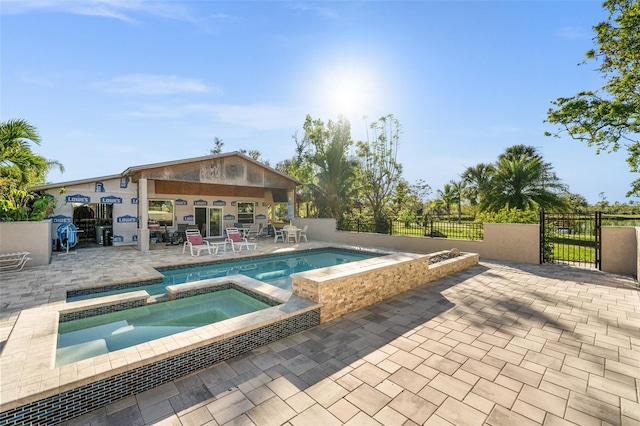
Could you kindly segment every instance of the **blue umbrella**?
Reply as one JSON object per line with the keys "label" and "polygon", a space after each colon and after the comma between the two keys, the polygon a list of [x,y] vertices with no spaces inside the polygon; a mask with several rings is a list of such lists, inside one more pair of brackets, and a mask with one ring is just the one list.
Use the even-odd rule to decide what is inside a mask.
{"label": "blue umbrella", "polygon": [[288,200],[288,214],[287,216],[289,221],[292,221],[294,218],[294,210],[293,201],[290,197]]}

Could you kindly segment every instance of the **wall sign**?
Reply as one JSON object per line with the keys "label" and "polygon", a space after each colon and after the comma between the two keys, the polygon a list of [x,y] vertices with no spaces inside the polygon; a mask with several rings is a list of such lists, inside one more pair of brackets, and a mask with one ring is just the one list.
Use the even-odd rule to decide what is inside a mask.
{"label": "wall sign", "polygon": [[137,223],[137,217],[129,215],[124,215],[126,216],[121,216],[117,218],[117,223]]}
{"label": "wall sign", "polygon": [[83,203],[87,204],[91,202],[91,198],[92,197],[79,194],[76,194],[72,195],[68,195],[64,198],[66,202],[79,203]]}
{"label": "wall sign", "polygon": [[194,200],[193,205],[196,206],[207,206],[208,204],[209,203],[205,200],[201,199],[197,200]]}
{"label": "wall sign", "polygon": [[63,215],[57,215],[55,216],[50,216],[49,219],[51,219],[53,223],[72,223],[72,217],[67,216]]}
{"label": "wall sign", "polygon": [[122,198],[111,195],[112,196],[102,197],[100,199],[100,203],[105,204],[122,204]]}
{"label": "wall sign", "polygon": [[175,201],[175,205],[188,205],[187,200],[181,199],[176,199]]}

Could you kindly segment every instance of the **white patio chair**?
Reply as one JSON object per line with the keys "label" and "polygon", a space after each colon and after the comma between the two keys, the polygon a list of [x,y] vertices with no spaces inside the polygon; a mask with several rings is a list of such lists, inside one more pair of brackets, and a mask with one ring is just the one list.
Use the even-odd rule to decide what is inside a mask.
{"label": "white patio chair", "polygon": [[306,224],[299,233],[298,235],[298,239],[300,242],[303,237],[306,243],[307,241],[308,243],[307,236],[308,224],[307,226]]}
{"label": "white patio chair", "polygon": [[297,243],[298,239],[297,235],[298,231],[297,227],[290,225],[285,225],[282,230],[284,235],[284,238],[286,238],[287,242],[293,241],[293,242]]}
{"label": "white patio chair", "polygon": [[186,240],[183,246],[183,255],[185,252],[188,246],[190,250],[191,256],[199,256],[202,250],[206,250],[210,254],[217,254],[218,250],[218,246],[210,245],[208,241],[203,240],[203,238],[198,229],[188,229],[185,231],[186,235]]}
{"label": "white patio chair", "polygon": [[256,223],[252,224],[251,224],[249,228],[246,232],[244,236],[245,238],[250,239],[256,239],[261,231],[260,224]]}
{"label": "white patio chair", "polygon": [[278,230],[275,226],[272,225],[274,232],[274,237],[275,235],[274,242],[275,243],[277,243],[277,240],[280,238],[284,243],[284,233],[282,229]]}
{"label": "white patio chair", "polygon": [[236,228],[227,228],[227,237],[226,242],[231,245],[232,251],[237,252],[241,251],[244,246],[248,250],[252,248],[254,251],[257,247],[257,243],[249,242],[247,238],[243,237],[240,231]]}

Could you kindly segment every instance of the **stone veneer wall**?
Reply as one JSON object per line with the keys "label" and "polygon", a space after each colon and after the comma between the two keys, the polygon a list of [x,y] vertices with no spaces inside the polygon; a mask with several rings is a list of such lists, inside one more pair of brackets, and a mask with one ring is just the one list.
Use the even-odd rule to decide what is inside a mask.
{"label": "stone veneer wall", "polygon": [[[460,256],[429,265],[430,254],[416,259],[402,260],[356,272],[352,270],[347,274],[339,273],[320,279],[307,278],[302,274],[293,276],[293,293],[300,296],[322,304],[320,311],[320,322],[323,323],[349,313],[371,305],[419,286],[478,264],[480,255],[472,253],[464,253]],[[431,254],[433,255],[448,253],[448,251]]]}

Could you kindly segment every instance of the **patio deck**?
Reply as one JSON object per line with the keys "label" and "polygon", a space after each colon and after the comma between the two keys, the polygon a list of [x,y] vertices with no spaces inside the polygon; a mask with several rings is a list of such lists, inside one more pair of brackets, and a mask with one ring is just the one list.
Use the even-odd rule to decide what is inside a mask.
{"label": "patio deck", "polygon": [[[481,261],[481,264],[364,309],[174,381],[117,402],[66,423],[70,425],[92,424],[241,425],[329,425],[333,424],[430,425],[524,425],[533,424],[556,425],[640,425],[640,296],[637,285],[631,278],[560,266],[530,265]],[[22,309],[43,304],[64,303],[65,290],[100,283],[141,280],[153,273],[152,266],[204,261],[181,253],[181,247],[159,246],[145,254],[130,248],[104,247],[79,249],[77,255],[55,256],[51,265],[2,274],[0,338],[4,343]],[[264,240],[259,246],[260,251],[286,250],[295,246]],[[320,243],[298,244],[300,248],[317,247]]]}

